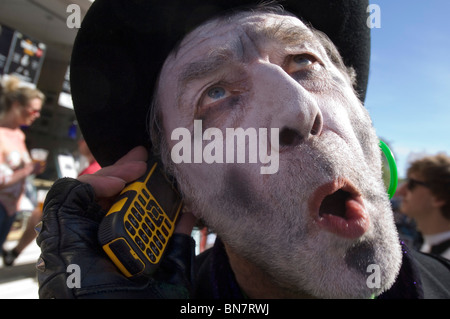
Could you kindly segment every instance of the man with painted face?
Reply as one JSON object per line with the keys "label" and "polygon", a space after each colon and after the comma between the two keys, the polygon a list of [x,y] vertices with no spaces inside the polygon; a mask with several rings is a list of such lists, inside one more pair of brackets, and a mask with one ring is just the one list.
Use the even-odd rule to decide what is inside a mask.
{"label": "man with painted face", "polygon": [[[364,1],[325,2],[284,1],[285,10],[278,6],[257,6],[236,9],[234,2],[208,4],[182,3],[188,13],[175,6],[97,0],[87,14],[75,44],[71,70],[75,109],[86,140],[103,169],[92,175],[57,181],[48,195],[38,240],[42,253],[37,265],[42,298],[326,298],[449,298],[450,268],[443,262],[410,252],[399,242],[388,198],[381,177],[381,151],[368,114],[362,104],[367,77],[368,41]],[[98,225],[115,196],[129,183],[145,173],[148,150],[161,159],[166,169],[176,180],[186,205],[160,269],[151,277],[125,278],[103,252],[97,240]],[[174,161],[173,150],[178,141],[171,133],[182,127],[192,134],[192,150],[197,142],[193,124],[201,121],[203,133],[210,129],[226,132],[230,128],[278,130],[278,139],[267,141],[272,155],[277,154],[277,171],[261,175],[261,163],[226,161]],[[196,218],[201,219],[218,234],[215,247],[193,260],[190,234]],[[81,286],[68,288],[68,264],[80,266]],[[322,33],[310,27],[309,23],[327,33],[343,53],[343,60],[332,41]],[[203,146],[208,144],[203,134]]]}

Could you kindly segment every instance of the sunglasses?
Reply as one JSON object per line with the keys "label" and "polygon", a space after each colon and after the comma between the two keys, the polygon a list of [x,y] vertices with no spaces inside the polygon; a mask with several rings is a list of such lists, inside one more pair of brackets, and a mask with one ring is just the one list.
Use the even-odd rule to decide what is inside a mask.
{"label": "sunglasses", "polygon": [[414,179],[408,178],[406,183],[407,189],[411,191],[412,190],[418,185],[420,185],[429,188],[429,185],[425,182],[419,181]]}

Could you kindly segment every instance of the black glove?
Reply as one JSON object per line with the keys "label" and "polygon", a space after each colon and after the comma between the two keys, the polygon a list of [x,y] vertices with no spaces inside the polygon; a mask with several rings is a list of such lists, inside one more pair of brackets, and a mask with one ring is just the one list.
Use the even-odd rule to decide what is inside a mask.
{"label": "black glove", "polygon": [[44,213],[37,242],[41,249],[41,255],[37,263],[40,298],[189,298],[190,294],[195,243],[190,236],[181,234],[174,234],[167,249],[166,254],[159,268],[152,278],[142,276],[131,279],[124,277],[103,251],[98,241],[97,236],[99,224],[105,213],[95,201],[93,188],[89,185],[74,179],[65,178],[57,181],[50,190],[44,204]]}

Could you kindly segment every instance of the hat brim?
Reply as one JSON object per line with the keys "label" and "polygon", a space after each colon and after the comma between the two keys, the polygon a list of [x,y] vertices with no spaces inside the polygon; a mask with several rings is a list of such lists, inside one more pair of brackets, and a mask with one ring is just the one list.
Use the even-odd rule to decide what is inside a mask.
{"label": "hat brim", "polygon": [[[208,1],[192,0],[183,1],[167,0],[163,1],[121,0],[96,0],[88,11],[78,32],[74,45],[71,60],[71,89],[76,117],[83,135],[94,156],[101,166],[111,165],[136,145],[145,145],[151,153],[151,145],[147,127],[147,115],[151,103],[154,86],[161,67],[165,59],[177,42],[181,40],[186,33],[213,16],[233,8],[257,3],[257,1],[241,0],[212,0]],[[370,54],[370,29],[366,26],[368,0],[345,0],[340,1],[320,0],[293,0],[278,2],[287,10],[326,34],[338,48],[346,65],[355,68],[357,79],[356,90],[362,100],[364,100],[368,77]]]}

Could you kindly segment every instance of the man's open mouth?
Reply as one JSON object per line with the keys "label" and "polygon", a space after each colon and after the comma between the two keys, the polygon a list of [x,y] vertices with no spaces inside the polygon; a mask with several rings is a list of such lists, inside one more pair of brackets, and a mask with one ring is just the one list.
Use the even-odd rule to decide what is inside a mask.
{"label": "man's open mouth", "polygon": [[338,179],[321,186],[316,190],[311,199],[309,205],[312,216],[318,225],[325,230],[345,238],[354,239],[361,237],[368,229],[370,224],[370,219],[363,202],[361,194],[358,191],[348,180],[342,179]]}

